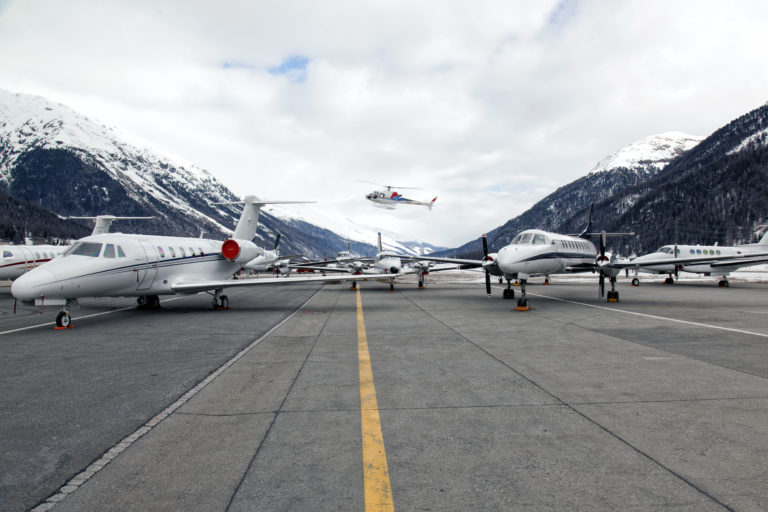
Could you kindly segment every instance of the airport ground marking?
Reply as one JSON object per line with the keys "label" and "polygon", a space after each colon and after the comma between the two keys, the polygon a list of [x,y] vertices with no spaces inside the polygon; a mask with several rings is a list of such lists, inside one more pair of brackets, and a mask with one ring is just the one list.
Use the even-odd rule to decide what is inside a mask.
{"label": "airport ground marking", "polygon": [[361,296],[359,286],[356,291],[359,374],[361,409],[362,451],[363,459],[365,512],[377,512],[394,511],[394,506],[387,462],[374,383],[363,313]]}
{"label": "airport ground marking", "polygon": [[[116,309],[77,317],[77,320],[87,319],[104,315],[106,315],[118,312],[136,309],[136,306],[130,306]],[[54,325],[56,322],[45,322],[47,323],[38,324],[0,332],[0,335],[9,334],[42,327]],[[185,297],[175,297],[163,300],[160,302],[167,302],[181,299]]]}
{"label": "airport ground marking", "polygon": [[[150,431],[192,398],[230,367],[292,318],[316,297],[323,288],[321,287],[299,307],[292,313],[271,328],[256,339],[178,399],[131,434],[106,451],[104,455],[92,463],[83,471],[72,478],[56,492],[29,512],[46,512],[50,510],[91,478],[140,438]],[[166,300],[177,300],[184,297],[179,297]],[[106,312],[98,314],[106,314],[111,312]]]}
{"label": "airport ground marking", "polygon": [[615,312],[644,317],[653,319],[662,320],[694,326],[732,332],[761,337],[768,338],[768,334],[708,324],[661,316],[608,307],[591,304],[538,294],[528,294],[535,296],[562,302]]}

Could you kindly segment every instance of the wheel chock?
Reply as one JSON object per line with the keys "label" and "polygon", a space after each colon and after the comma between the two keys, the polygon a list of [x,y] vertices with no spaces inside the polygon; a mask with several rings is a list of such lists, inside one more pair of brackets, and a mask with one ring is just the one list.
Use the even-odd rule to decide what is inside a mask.
{"label": "wheel chock", "polygon": [[527,306],[516,306],[515,310],[518,311],[528,311],[532,310],[532,307],[529,305],[525,305]]}
{"label": "wheel chock", "polygon": [[425,289],[425,286],[421,285],[417,287],[419,288],[418,289],[422,290]]}
{"label": "wheel chock", "polygon": [[617,302],[615,303],[619,302],[618,298],[615,298],[611,297],[613,298],[608,298],[607,301],[610,302]]}
{"label": "wheel chock", "polygon": [[70,325],[65,327],[63,326],[56,326],[55,325],[54,330],[61,330],[72,329],[74,326],[70,324]]}

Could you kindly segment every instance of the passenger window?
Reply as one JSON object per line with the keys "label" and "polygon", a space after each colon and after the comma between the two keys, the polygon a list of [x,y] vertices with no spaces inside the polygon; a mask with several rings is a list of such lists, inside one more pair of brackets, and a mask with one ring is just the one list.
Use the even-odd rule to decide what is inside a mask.
{"label": "passenger window", "polygon": [[159,254],[162,259],[163,257],[164,259],[165,255],[163,248],[159,246],[157,246],[157,249]]}
{"label": "passenger window", "polygon": [[126,256],[121,246],[118,245],[117,248],[117,253],[118,257],[122,258],[126,257]]}
{"label": "passenger window", "polygon": [[203,250],[201,249],[203,248],[198,248],[200,255],[203,256],[205,254]]}
{"label": "passenger window", "polygon": [[6,258],[11,258],[13,257],[13,253],[10,251],[5,250],[4,252],[3,250],[3,257]]}
{"label": "passenger window", "polygon": [[39,253],[35,252],[34,253],[35,260],[39,260],[40,258],[40,257]]}
{"label": "passenger window", "polygon": [[721,255],[721,251],[719,250],[717,250],[716,253],[717,255]]}
{"label": "passenger window", "polygon": [[697,254],[701,254],[701,250],[699,249],[697,249],[696,252]]}
{"label": "passenger window", "polygon": [[186,257],[186,254],[183,248],[184,247],[179,247],[179,251],[181,256],[184,257]]}
{"label": "passenger window", "polygon": [[695,253],[694,249],[690,249],[690,254],[695,254]]}
{"label": "passenger window", "polygon": [[175,251],[174,251],[173,247],[169,247],[169,250],[171,257],[176,257]]}
{"label": "passenger window", "polygon": [[194,256],[195,254],[194,249],[190,247],[188,248],[189,250],[190,256]]}
{"label": "passenger window", "polygon": [[114,244],[106,244],[103,254],[104,259],[105,258],[115,258],[115,251]]}

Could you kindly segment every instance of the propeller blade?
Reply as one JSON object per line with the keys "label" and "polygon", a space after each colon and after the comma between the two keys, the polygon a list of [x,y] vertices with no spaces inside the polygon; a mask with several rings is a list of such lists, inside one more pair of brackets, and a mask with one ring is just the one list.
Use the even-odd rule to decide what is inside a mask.
{"label": "propeller blade", "polygon": [[600,298],[603,298],[605,294],[605,276],[601,271],[599,278],[599,294]]}
{"label": "propeller blade", "polygon": [[490,273],[487,271],[485,271],[485,283],[487,295],[490,297],[491,295],[491,286]]}
{"label": "propeller blade", "polygon": [[487,258],[488,254],[488,248],[487,235],[483,234],[481,238],[482,238],[482,242],[484,258]]}

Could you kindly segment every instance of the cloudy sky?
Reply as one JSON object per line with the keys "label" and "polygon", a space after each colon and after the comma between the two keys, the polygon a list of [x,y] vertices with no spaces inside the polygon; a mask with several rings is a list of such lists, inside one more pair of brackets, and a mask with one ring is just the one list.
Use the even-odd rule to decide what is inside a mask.
{"label": "cloudy sky", "polygon": [[[0,0],[0,88],[45,96],[111,126],[131,142],[192,162],[210,171],[238,194],[255,194],[268,199],[315,199],[328,214],[450,247],[463,243],[519,214],[557,188],[585,174],[603,157],[645,136],[673,130],[703,136],[768,100],[768,1],[445,1],[314,1]],[[435,210],[405,206],[396,211],[374,209],[363,197],[376,186],[364,182],[419,187],[405,194],[421,200],[439,196]]]}

